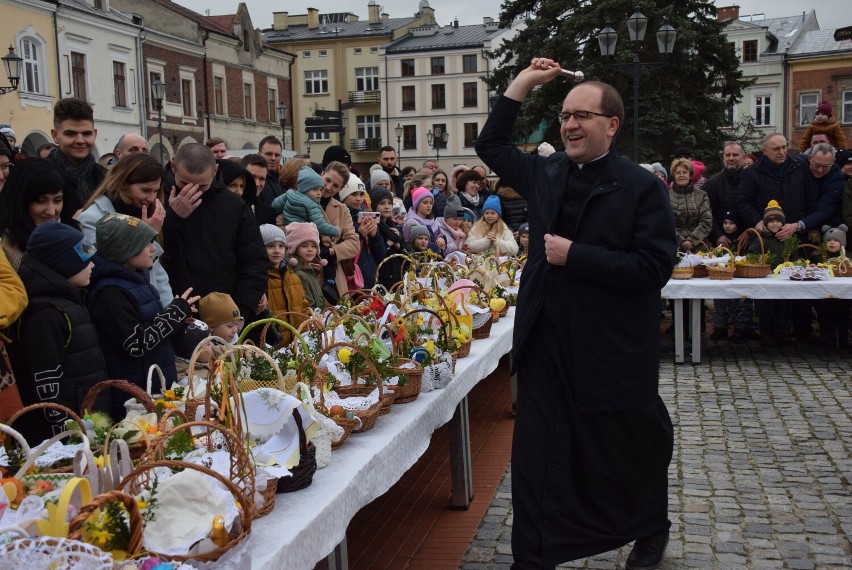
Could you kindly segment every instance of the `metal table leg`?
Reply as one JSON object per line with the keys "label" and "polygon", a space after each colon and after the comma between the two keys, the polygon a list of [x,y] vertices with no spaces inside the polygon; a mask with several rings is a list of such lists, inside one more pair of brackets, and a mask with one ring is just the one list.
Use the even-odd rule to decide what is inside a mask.
{"label": "metal table leg", "polygon": [[701,344],[702,340],[701,321],[701,299],[690,299],[690,326],[692,338],[692,363],[697,364],[701,362]]}
{"label": "metal table leg", "polygon": [[673,299],[673,323],[675,354],[675,363],[681,364],[685,362],[684,345],[683,309],[683,299]]}
{"label": "metal table leg", "polygon": [[452,418],[449,423],[449,438],[452,493],[451,507],[455,509],[467,510],[473,498],[470,438],[468,403],[467,395],[459,403]]}
{"label": "metal table leg", "polygon": [[318,563],[314,570],[348,570],[348,553],[346,536],[326,558]]}

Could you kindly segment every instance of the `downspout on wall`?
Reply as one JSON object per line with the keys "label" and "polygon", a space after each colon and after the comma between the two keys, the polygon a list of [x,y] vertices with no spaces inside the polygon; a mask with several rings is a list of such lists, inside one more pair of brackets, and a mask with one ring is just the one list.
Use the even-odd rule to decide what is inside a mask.
{"label": "downspout on wall", "polygon": [[202,40],[202,45],[204,46],[203,67],[204,97],[204,105],[205,123],[206,139],[211,138],[211,125],[209,107],[209,96],[208,73],[208,60],[206,48],[206,43],[209,37],[209,30],[204,30],[204,36]]}
{"label": "downspout on wall", "polygon": [[55,44],[56,67],[59,97],[61,100],[63,91],[62,89],[61,68],[61,59],[59,51],[58,15],[59,6],[57,4],[56,8],[53,12],[53,21]]}

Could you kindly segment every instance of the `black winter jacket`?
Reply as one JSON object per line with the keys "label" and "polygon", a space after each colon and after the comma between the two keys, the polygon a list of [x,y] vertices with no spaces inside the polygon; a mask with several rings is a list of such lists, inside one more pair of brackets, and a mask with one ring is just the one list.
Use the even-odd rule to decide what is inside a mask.
{"label": "black winter jacket", "polygon": [[[85,291],[72,285],[63,277],[31,256],[24,254],[19,272],[30,300],[28,308],[21,318],[15,335],[19,341],[8,345],[9,351],[22,400],[25,405],[46,402],[61,404],[79,413],[85,395],[93,385],[107,378],[106,366],[95,329],[85,303]],[[27,414],[20,419],[20,426],[30,442],[35,443],[63,431],[67,415],[51,410]]]}
{"label": "black winter jacket", "polygon": [[513,360],[516,364],[523,353],[531,357],[551,357],[554,350],[565,345],[564,341],[546,346],[530,346],[525,342],[540,313],[549,309],[543,305],[544,288],[557,275],[565,277],[560,289],[569,311],[564,325],[570,352],[562,357],[570,368],[564,381],[570,387],[580,412],[599,412],[631,409],[651,403],[658,397],[660,291],[670,278],[677,248],[672,211],[666,191],[655,176],[611,150],[606,158],[606,172],[582,206],[566,264],[555,273],[545,257],[544,234],[552,232],[558,223],[572,162],[563,151],[547,157],[533,156],[518,149],[509,139],[522,103],[500,95],[476,142],[476,153],[508,185],[527,199],[529,207],[530,240],[529,255],[520,286],[514,330]]}
{"label": "black winter jacket", "polygon": [[[776,166],[764,155],[755,165],[743,171],[736,201],[739,220],[746,227],[753,227],[763,219],[763,212],[770,200],[776,200],[784,212],[786,223],[796,223],[816,209],[819,193],[815,180],[809,173],[808,167],[804,160],[788,156],[782,167]],[[805,242],[807,236],[799,235],[800,241]]]}
{"label": "black winter jacket", "polygon": [[513,232],[517,232],[520,226],[528,221],[527,206],[527,202],[525,198],[516,192],[510,187],[501,185],[497,192],[500,202],[502,210],[502,219]]}
{"label": "black winter jacket", "polygon": [[[742,173],[742,169],[731,171],[724,169],[709,178],[703,188],[709,198],[713,219],[713,223],[709,238],[712,242],[714,246],[720,236],[724,235],[722,224],[726,212],[736,212],[736,199]],[[738,232],[743,231],[742,223],[738,223]]]}
{"label": "black winter jacket", "polygon": [[217,181],[203,195],[201,204],[187,219],[182,219],[168,207],[162,232],[164,253],[162,263],[168,273],[171,286],[177,296],[193,286],[193,294],[203,296],[215,291],[230,294],[248,323],[254,315],[258,304],[267,289],[267,256],[256,221],[250,209],[241,198],[228,190]]}
{"label": "black winter jacket", "polygon": [[113,262],[96,256],[90,291],[87,302],[92,319],[96,327],[110,378],[125,379],[144,389],[150,365],[157,364],[163,372],[168,385],[176,381],[175,358],[172,342],[175,334],[184,329],[183,320],[190,316],[190,307],[184,299],[176,298],[164,309],[161,304],[155,287],[149,282],[149,271],[135,271]]}

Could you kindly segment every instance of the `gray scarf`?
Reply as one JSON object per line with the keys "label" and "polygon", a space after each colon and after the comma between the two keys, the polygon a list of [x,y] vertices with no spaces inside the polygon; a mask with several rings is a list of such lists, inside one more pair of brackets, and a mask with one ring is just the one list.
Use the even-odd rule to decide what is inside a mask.
{"label": "gray scarf", "polygon": [[95,189],[89,187],[88,179],[91,175],[96,163],[94,155],[90,154],[83,161],[76,165],[71,162],[58,148],[54,148],[49,155],[48,158],[56,164],[63,173],[73,181],[77,199],[79,200],[78,205],[83,206]]}

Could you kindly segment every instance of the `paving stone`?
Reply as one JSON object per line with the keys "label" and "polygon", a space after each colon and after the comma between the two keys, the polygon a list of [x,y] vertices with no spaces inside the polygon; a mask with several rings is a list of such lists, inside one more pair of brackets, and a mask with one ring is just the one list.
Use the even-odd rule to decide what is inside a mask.
{"label": "paving stone", "polygon": [[[852,534],[852,496],[848,473],[852,473],[852,384],[849,380],[850,355],[800,347],[779,351],[760,350],[756,344],[704,343],[702,365],[674,365],[669,355],[672,339],[666,338],[661,346],[660,394],[671,415],[675,430],[675,449],[669,472],[669,516],[672,521],[671,538],[661,570],[771,570],[852,569],[849,538]],[[460,568],[466,570],[507,568],[511,563],[511,475],[508,469]],[[622,568],[630,549],[629,545],[614,551],[562,564],[557,568]]]}

